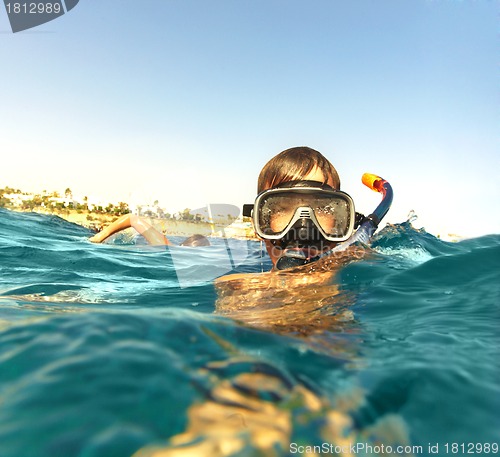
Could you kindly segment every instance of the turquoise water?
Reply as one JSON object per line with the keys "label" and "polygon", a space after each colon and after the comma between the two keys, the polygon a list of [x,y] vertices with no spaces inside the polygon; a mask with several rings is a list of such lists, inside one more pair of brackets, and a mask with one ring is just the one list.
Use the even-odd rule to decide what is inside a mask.
{"label": "turquoise water", "polygon": [[[499,355],[500,263],[500,234],[452,243],[444,242],[406,223],[384,228],[376,237],[370,256],[342,267],[331,282],[333,301],[323,292],[314,309],[315,321],[300,326],[301,315],[295,318],[293,330],[245,323],[215,312],[217,295],[212,280],[179,283],[178,270],[199,279],[208,266],[214,277],[227,271],[227,244],[215,239],[212,247],[162,249],[141,245],[94,245],[86,241],[91,232],[56,217],[0,211],[0,457],[91,457],[130,456],[142,448],[142,455],[154,455],[154,447],[174,449],[173,437],[190,429],[189,442],[197,444],[220,440],[211,425],[196,427],[197,405],[211,405],[214,418],[240,408],[244,431],[235,431],[242,443],[232,455],[296,455],[288,446],[275,444],[266,454],[256,442],[250,411],[278,411],[284,419],[288,442],[314,446],[340,438],[379,443],[404,443],[413,446],[413,455],[452,455],[452,443],[500,443],[500,359]],[[238,246],[237,272],[257,273],[270,268],[269,260],[262,260],[259,242],[234,241]],[[266,306],[266,296],[242,292],[238,300],[250,307],[255,299],[257,313]],[[240,379],[247,372],[275,382],[270,388],[262,381],[254,391]],[[281,313],[287,313],[288,295],[281,291],[272,298],[282,304]],[[299,288],[311,306],[319,289]],[[327,428],[335,416],[345,421],[338,434]],[[207,447],[198,454],[190,451],[184,455],[218,455],[214,447]],[[297,291],[289,290],[295,301],[291,306],[301,305]],[[239,396],[224,400],[224,392],[237,392]],[[428,445],[438,445],[438,454],[430,454]],[[475,454],[488,455],[487,448],[477,448]],[[271,430],[276,418],[263,428]]]}

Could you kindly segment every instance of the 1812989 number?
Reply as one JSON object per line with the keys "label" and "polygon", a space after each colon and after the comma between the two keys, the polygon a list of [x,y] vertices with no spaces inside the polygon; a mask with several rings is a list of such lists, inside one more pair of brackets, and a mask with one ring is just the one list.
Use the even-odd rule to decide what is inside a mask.
{"label": "1812989 number", "polygon": [[59,14],[61,11],[61,3],[53,3],[17,2],[15,3],[6,3],[7,14]]}
{"label": "1812989 number", "polygon": [[447,443],[444,445],[446,454],[458,454],[462,455],[469,454],[497,454],[499,451],[499,447],[498,443]]}

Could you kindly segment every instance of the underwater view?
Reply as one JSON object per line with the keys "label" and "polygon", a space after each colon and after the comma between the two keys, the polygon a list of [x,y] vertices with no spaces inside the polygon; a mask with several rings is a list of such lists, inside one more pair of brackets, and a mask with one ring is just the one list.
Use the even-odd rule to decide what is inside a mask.
{"label": "underwater view", "polygon": [[[337,264],[316,270],[267,273],[272,265],[259,242],[210,238],[212,245],[198,248],[149,246],[138,240],[93,244],[88,241],[92,231],[54,216],[0,210],[0,457],[286,456],[291,455],[497,455],[500,438],[500,235],[490,235],[453,243],[443,241],[408,222],[387,226],[375,235],[372,245],[337,259]],[[235,274],[234,279],[217,280],[226,274]]]}

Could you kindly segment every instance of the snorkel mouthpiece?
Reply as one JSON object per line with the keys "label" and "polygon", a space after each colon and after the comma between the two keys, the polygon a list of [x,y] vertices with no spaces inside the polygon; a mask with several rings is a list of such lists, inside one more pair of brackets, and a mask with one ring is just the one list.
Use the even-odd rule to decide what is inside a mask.
{"label": "snorkel mouthpiece", "polygon": [[276,263],[276,268],[279,270],[283,270],[288,269],[294,267],[305,265],[311,261],[310,259],[306,258],[305,254],[301,251],[286,250]]}
{"label": "snorkel mouthpiece", "polygon": [[[312,220],[307,218],[300,218],[294,225],[282,240],[282,246],[283,252],[276,264],[276,269],[281,270],[288,269],[294,267],[304,265],[318,258],[317,252],[323,252],[324,244],[327,241],[320,232]],[[312,257],[311,252],[315,252]]]}

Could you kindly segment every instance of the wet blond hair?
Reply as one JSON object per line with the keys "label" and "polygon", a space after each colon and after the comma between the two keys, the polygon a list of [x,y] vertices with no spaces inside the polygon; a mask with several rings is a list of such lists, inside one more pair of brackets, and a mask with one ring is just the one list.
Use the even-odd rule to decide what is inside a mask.
{"label": "wet blond hair", "polygon": [[300,180],[316,168],[320,169],[325,179],[324,185],[331,179],[333,182],[333,187],[338,190],[340,189],[340,178],[334,166],[319,152],[311,148],[303,146],[304,147],[296,147],[285,150],[274,157],[264,166],[259,175],[258,182],[258,193],[277,186],[286,182]]}

